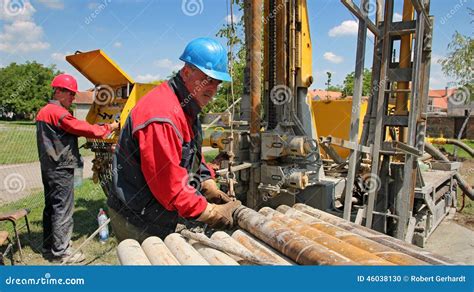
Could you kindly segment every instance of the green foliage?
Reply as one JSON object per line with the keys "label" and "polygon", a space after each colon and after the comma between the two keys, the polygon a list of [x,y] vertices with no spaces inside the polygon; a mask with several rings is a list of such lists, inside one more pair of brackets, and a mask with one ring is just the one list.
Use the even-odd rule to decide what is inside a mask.
{"label": "green foliage", "polygon": [[339,92],[343,92],[343,87],[340,85],[332,85],[328,87],[327,86],[327,91]]}
{"label": "green foliage", "polygon": [[[442,66],[443,71],[446,75],[454,78],[457,80],[458,86],[467,88],[470,92],[470,96],[471,100],[474,100],[473,87],[473,75],[472,70],[474,61],[474,40],[472,37],[463,35],[457,32],[453,36],[452,40],[449,44],[448,47],[449,52],[447,58],[439,61]],[[469,14],[473,15],[472,10]]]}
{"label": "green foliage", "polygon": [[[242,96],[244,85],[243,83],[244,79],[244,71],[246,64],[246,54],[244,42],[245,37],[244,34],[244,22],[243,17],[234,25],[226,24],[215,34],[219,37],[226,38],[228,48],[232,46],[232,51],[228,51],[228,57],[232,64],[232,70],[231,74],[233,81],[233,95],[235,100]],[[220,86],[217,93],[212,102],[207,105],[203,110],[203,113],[216,113],[225,111],[226,108],[232,104],[232,86],[231,82],[223,82]],[[243,1],[235,1],[239,11],[243,11]],[[239,110],[237,106],[235,110]]]}
{"label": "green foliage", "polygon": [[7,112],[13,112],[21,118],[32,118],[40,108],[47,103],[52,94],[52,90],[50,84],[54,76],[60,73],[54,65],[47,67],[34,61],[23,64],[12,63],[4,68],[0,68],[0,84],[2,84],[2,89],[0,92],[0,107]]}
{"label": "green foliage", "polygon": [[[354,84],[355,72],[352,72],[346,76],[344,81],[343,84],[343,96],[352,96],[353,94],[354,88]],[[371,89],[371,83],[372,73],[370,69],[365,68],[364,70],[363,77],[363,90],[362,95],[367,97],[370,93]]]}

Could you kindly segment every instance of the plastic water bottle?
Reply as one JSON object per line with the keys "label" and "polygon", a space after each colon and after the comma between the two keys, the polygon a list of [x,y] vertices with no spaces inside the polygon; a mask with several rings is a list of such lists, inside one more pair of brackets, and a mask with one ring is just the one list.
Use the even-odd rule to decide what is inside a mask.
{"label": "plastic water bottle", "polygon": [[[99,230],[99,240],[101,243],[105,243],[108,239],[109,237],[109,233],[108,224]],[[105,212],[102,208],[100,208],[97,219],[99,227],[103,225],[106,222],[108,218]]]}

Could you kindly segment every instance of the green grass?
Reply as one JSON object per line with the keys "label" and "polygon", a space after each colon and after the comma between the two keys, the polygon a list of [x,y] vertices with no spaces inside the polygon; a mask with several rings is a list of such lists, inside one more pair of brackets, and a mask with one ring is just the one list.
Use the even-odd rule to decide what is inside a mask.
{"label": "green grass", "polygon": [[[36,128],[34,122],[0,122],[0,165],[7,164],[16,164],[33,162],[38,161],[38,155],[36,137]],[[81,155],[86,156],[94,155],[92,151],[82,148],[80,150]],[[86,139],[81,137],[79,140],[79,146],[85,143]]]}
{"label": "green grass", "polygon": [[[466,151],[461,148],[460,147],[448,144],[444,145],[435,145],[439,148],[444,148],[446,151],[452,155],[453,155],[454,151],[454,147],[458,148],[457,149],[457,153],[458,157],[463,158],[471,158],[471,157]],[[470,147],[474,149],[474,140],[462,140],[462,142],[466,144]]]}
{"label": "green grass", "polygon": [[204,153],[205,161],[208,162],[212,162],[212,160],[216,157],[219,152],[218,150],[212,150]]}
{"label": "green grass", "polygon": [[[85,180],[83,185],[75,190],[74,232],[72,237],[73,243],[73,247],[77,247],[83,242],[97,229],[98,225],[96,217],[100,207],[106,209],[106,198],[101,188],[98,184],[94,184],[91,180]],[[26,228],[21,229],[20,236],[23,249],[24,264],[29,265],[51,265],[48,261],[42,258],[40,251],[42,246],[42,212],[44,207],[43,196],[43,192],[40,192],[15,202],[0,207],[0,213],[11,211],[23,208],[28,208],[32,211],[28,216],[31,229],[31,236],[28,236]],[[88,242],[82,250],[86,257],[86,261],[80,264],[93,265],[118,265],[115,248],[118,243],[112,233],[110,239],[104,245],[98,241],[97,237]],[[4,222],[0,222],[0,230],[8,230],[13,240],[13,231],[10,223]],[[19,255],[15,247],[15,259],[19,261]],[[20,220],[19,226],[24,225],[24,220]],[[5,259],[5,264],[10,264],[9,260]]]}

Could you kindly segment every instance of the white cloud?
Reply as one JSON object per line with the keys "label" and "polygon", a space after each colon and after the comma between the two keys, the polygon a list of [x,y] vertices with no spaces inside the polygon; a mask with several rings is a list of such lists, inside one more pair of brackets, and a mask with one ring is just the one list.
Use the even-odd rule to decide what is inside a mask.
{"label": "white cloud", "polygon": [[0,51],[11,53],[18,52],[25,53],[33,51],[38,51],[46,49],[50,47],[49,43],[42,41],[43,35],[43,29],[35,23],[31,21],[16,21],[11,24],[5,24],[3,28],[3,32],[0,33]]}
{"label": "white cloud", "polygon": [[59,52],[56,52],[52,53],[51,56],[50,56],[52,60],[57,62],[61,62],[65,61],[65,57],[72,54],[72,52],[61,53]]}
{"label": "white cloud", "polygon": [[121,48],[122,47],[122,43],[120,42],[115,42],[113,45],[113,47],[117,48]]}
{"label": "white cloud", "polygon": [[4,21],[3,27],[0,31],[0,50],[9,53],[24,53],[43,50],[49,48],[50,44],[43,41],[43,35],[44,35],[42,27],[36,24],[33,19],[33,15],[36,11],[35,9],[28,0],[22,1],[16,1],[11,0],[7,1],[0,1],[2,6],[0,10],[0,20]]}
{"label": "white cloud", "polygon": [[402,15],[398,13],[394,13],[393,20],[394,22],[398,22],[402,21],[403,17]]}
{"label": "white cloud", "polygon": [[345,21],[344,21],[339,25],[330,29],[329,33],[328,33],[330,37],[347,36],[357,35],[358,31],[358,24],[356,21],[352,20],[347,20]]}
{"label": "white cloud", "polygon": [[160,80],[160,75],[158,74],[154,75],[150,74],[147,74],[143,75],[139,75],[134,79],[137,81],[142,83],[146,83],[158,80]]}
{"label": "white cloud", "polygon": [[224,19],[226,23],[227,24],[231,24],[232,20],[234,24],[238,23],[240,20],[241,16],[238,16],[234,14],[231,17],[230,13],[229,15],[227,15]]}
{"label": "white cloud", "polygon": [[172,71],[175,71],[179,70],[182,66],[182,64],[180,63],[175,63],[169,59],[167,58],[163,58],[165,59],[159,59],[154,62],[154,65],[159,68],[168,69]]}
{"label": "white cloud", "polygon": [[339,56],[338,56],[332,52],[325,52],[323,56],[326,60],[332,63],[338,64],[343,62],[343,57]]}
{"label": "white cloud", "polygon": [[41,3],[47,7],[51,9],[59,10],[63,10],[65,6],[63,1],[61,0],[37,0]]}
{"label": "white cloud", "polygon": [[441,60],[445,58],[444,56],[433,53],[432,56],[431,60],[430,79],[430,89],[442,89],[447,86],[451,87],[451,83],[454,81],[448,77],[443,73],[441,64],[437,63]]}
{"label": "white cloud", "polygon": [[5,1],[0,1],[0,20],[7,21],[5,22],[22,21],[31,20],[33,15],[37,11],[31,4],[28,0],[24,1],[3,0]]}

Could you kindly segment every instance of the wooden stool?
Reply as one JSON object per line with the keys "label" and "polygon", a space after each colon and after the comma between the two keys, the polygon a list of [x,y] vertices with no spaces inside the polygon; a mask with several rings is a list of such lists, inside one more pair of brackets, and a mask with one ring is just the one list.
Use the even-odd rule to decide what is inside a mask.
{"label": "wooden stool", "polygon": [[28,209],[21,209],[12,212],[1,214],[0,215],[0,222],[3,221],[9,221],[12,223],[15,234],[17,248],[18,248],[20,256],[20,260],[23,261],[21,245],[17,226],[16,221],[24,217],[29,236],[31,235],[30,230],[29,224],[27,216],[30,212],[30,210]]}
{"label": "wooden stool", "polygon": [[11,249],[12,249],[12,244],[7,231],[0,231],[0,246],[2,246],[7,240],[8,244],[4,252],[0,252],[0,265],[4,265],[4,263],[3,259],[10,251],[10,256],[11,264],[14,265],[13,253]]}

